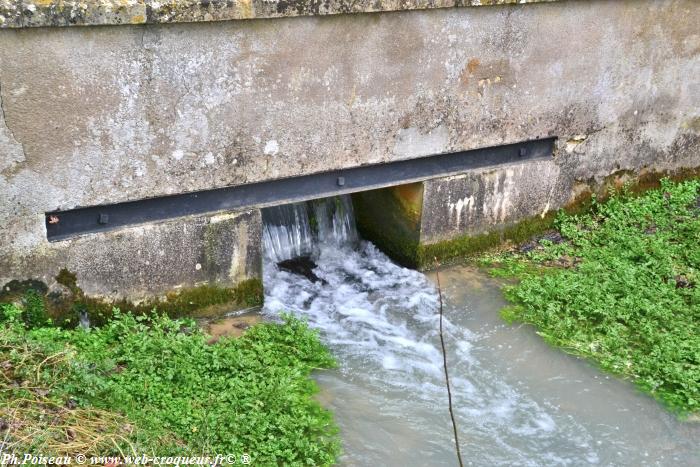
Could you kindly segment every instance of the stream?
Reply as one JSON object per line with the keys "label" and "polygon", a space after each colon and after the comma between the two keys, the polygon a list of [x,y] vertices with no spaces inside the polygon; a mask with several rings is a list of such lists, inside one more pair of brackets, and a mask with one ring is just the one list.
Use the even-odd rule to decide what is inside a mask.
{"label": "stream", "polygon": [[[265,304],[262,314],[274,320],[283,310],[307,319],[338,360],[338,369],[318,373],[321,403],[334,412],[344,444],[340,465],[357,466],[457,466],[438,333],[438,304],[435,273],[423,274],[397,265],[370,243],[360,239],[355,229],[351,203],[347,196],[266,209],[263,214]],[[529,326],[506,325],[498,315],[505,303],[496,280],[468,266],[452,266],[439,271],[445,301],[444,314],[445,338],[455,412],[465,465],[493,466],[500,465],[538,466],[547,465],[619,465],[700,466],[700,423],[679,421],[654,400],[636,390],[631,384],[606,375],[589,363],[548,346]]]}

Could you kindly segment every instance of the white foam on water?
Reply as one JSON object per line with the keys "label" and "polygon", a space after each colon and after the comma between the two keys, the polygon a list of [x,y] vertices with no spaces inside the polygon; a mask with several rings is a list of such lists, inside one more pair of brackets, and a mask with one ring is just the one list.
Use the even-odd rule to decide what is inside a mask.
{"label": "white foam on water", "polygon": [[[341,407],[336,415],[346,441],[345,462],[354,465],[386,461],[386,454],[396,455],[396,465],[424,465],[428,460],[436,465],[454,465],[454,454],[438,331],[438,297],[434,285],[421,273],[396,265],[369,242],[357,240],[350,201],[342,199],[301,209],[293,208],[296,213],[315,211],[316,232],[312,232],[312,222],[301,220],[299,225],[265,238],[266,258],[264,265],[265,300],[264,313],[273,318],[285,311],[306,319],[317,330],[338,360],[339,369],[322,375],[322,384],[335,394]],[[596,465],[600,459],[593,436],[572,418],[557,415],[557,409],[539,403],[479,361],[475,354],[485,336],[450,321],[455,310],[446,313],[443,325],[450,366],[454,404],[466,457],[480,465]],[[275,260],[289,255],[279,253],[280,245],[285,252],[311,252],[317,267],[312,271],[323,281],[313,282],[305,277],[281,270]],[[417,455],[403,458],[396,453],[407,449]],[[313,237],[314,245],[308,248],[304,241]]]}

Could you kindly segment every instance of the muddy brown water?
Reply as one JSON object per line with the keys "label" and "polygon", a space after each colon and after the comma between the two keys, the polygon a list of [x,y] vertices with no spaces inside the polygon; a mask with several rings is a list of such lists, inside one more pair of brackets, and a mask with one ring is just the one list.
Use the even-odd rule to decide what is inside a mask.
{"label": "muddy brown water", "polygon": [[[681,422],[650,397],[638,391],[631,383],[606,375],[590,363],[550,347],[529,326],[509,325],[500,320],[499,311],[505,304],[498,282],[476,269],[461,266],[445,269],[440,273],[445,296],[445,316],[449,323],[448,355],[462,454],[466,465],[599,465],[700,466],[700,422]],[[353,290],[367,300],[360,308],[371,314],[395,314],[389,319],[363,317],[364,331],[352,334],[354,325],[329,325],[328,320],[355,320],[363,313],[349,310],[359,305],[351,300],[341,300],[327,316],[318,316],[327,301],[338,295],[317,290],[315,286],[300,287],[309,294],[299,308],[294,303],[286,307],[307,318],[319,329],[339,361],[339,369],[316,374],[321,390],[319,401],[333,412],[342,434],[344,454],[340,465],[356,466],[377,465],[393,466],[456,465],[446,394],[441,373],[435,320],[423,313],[416,313],[412,296],[382,298],[383,283],[374,289]],[[434,274],[429,274],[422,286],[433,294]]]}
{"label": "muddy brown water", "polygon": [[[332,410],[340,429],[344,452],[339,464],[350,466],[457,466],[448,409],[438,331],[439,318],[435,277],[397,266],[371,244],[357,239],[351,210],[337,202],[333,205],[296,206],[276,218],[268,215],[264,239],[266,254],[264,265],[265,301],[263,315],[275,320],[283,310],[308,320],[337,358],[338,369],[316,373],[322,404]],[[700,423],[680,421],[630,383],[604,374],[590,363],[548,346],[530,326],[504,324],[498,313],[505,304],[498,282],[480,271],[463,265],[443,269],[440,274],[445,300],[445,335],[455,412],[465,464],[483,466],[613,466],[700,466]],[[300,252],[313,260],[315,281],[280,267],[276,263]],[[320,227],[315,234],[303,216],[313,208]],[[293,219],[290,226],[274,219]]]}

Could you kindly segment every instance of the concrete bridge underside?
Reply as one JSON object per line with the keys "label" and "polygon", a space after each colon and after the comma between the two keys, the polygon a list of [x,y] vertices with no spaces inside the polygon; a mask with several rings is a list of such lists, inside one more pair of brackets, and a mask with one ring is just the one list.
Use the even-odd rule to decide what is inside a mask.
{"label": "concrete bridge underside", "polygon": [[[248,184],[547,138],[557,138],[551,157],[474,169],[354,198],[356,206],[370,205],[378,200],[408,211],[410,222],[394,227],[415,249],[501,230],[525,220],[542,218],[613,181],[695,171],[700,165],[700,9],[694,0],[595,0],[481,7],[437,8],[383,13],[165,24],[0,29],[0,286],[14,280],[36,279],[61,292],[56,277],[62,269],[75,274],[80,289],[94,298],[139,300],[205,284],[230,287],[261,275],[260,211],[253,207],[163,219],[52,241],[47,238],[47,213]],[[371,209],[360,220],[371,237]]]}

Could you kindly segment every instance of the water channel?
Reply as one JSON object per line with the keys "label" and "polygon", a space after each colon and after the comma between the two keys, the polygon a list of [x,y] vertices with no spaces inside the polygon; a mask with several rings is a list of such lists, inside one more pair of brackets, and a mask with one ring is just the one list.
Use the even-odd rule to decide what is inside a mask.
{"label": "water channel", "polygon": [[[396,265],[369,242],[361,240],[355,230],[350,200],[344,197],[267,209],[263,214],[265,254],[264,277],[266,294],[263,314],[272,320],[283,310],[307,319],[336,356],[339,368],[318,374],[320,402],[334,412],[343,440],[343,466],[457,466],[450,423],[438,333],[437,295],[434,272],[426,275]],[[681,422],[627,382],[605,375],[592,365],[546,345],[530,326],[507,326],[498,315],[505,303],[497,281],[469,266],[453,266],[440,271],[445,304],[445,335],[462,456],[466,465],[492,466],[501,465],[537,466],[548,465],[621,465],[700,466],[700,423]]]}

